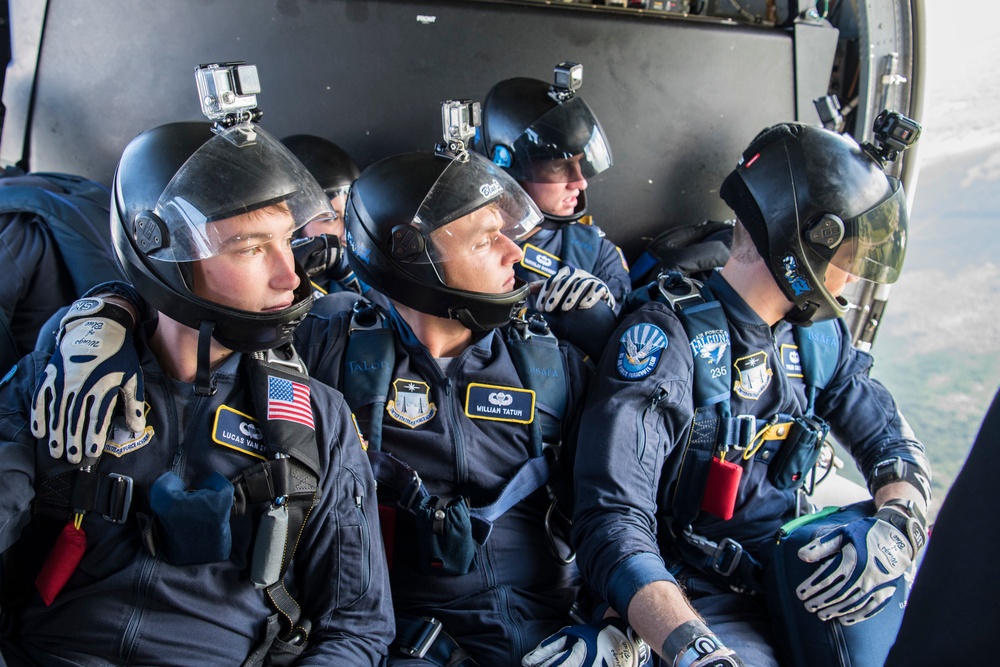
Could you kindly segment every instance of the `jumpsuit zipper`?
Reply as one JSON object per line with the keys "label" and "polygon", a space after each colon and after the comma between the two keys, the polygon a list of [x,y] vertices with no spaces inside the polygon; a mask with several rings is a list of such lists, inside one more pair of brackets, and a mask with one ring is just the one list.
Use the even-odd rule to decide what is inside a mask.
{"label": "jumpsuit zipper", "polygon": [[[148,591],[153,582],[153,573],[159,560],[158,556],[151,555],[144,550],[144,559],[139,578],[136,583],[136,603],[123,634],[120,650],[121,664],[128,664],[128,656],[134,648],[133,644],[141,626]],[[195,441],[197,428],[200,424],[200,416],[204,409],[204,398],[199,397],[191,411],[187,431],[179,441],[171,462],[171,470],[181,476],[188,443]],[[175,427],[181,426],[173,394],[169,383],[161,380],[163,395],[169,402],[169,415]],[[178,432],[180,428],[175,428],[173,432]]]}

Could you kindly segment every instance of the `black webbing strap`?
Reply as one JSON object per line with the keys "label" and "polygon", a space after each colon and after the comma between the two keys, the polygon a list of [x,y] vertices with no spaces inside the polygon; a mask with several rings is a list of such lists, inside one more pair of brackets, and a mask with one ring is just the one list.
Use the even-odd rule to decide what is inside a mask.
{"label": "black webbing strap", "polygon": [[402,614],[396,614],[396,636],[392,646],[403,655],[411,658],[423,660],[439,667],[472,667],[478,664],[444,629],[440,621],[432,617],[419,617]]}
{"label": "black webbing strap", "polygon": [[80,469],[73,469],[43,480],[39,480],[36,486],[36,494],[33,504],[33,512],[37,516],[64,521],[76,513],[96,513],[115,523],[124,523],[127,518],[132,499],[133,481],[131,477],[115,474],[103,474],[92,470]]}
{"label": "black webbing strap", "polygon": [[[301,619],[301,608],[284,586],[284,574],[295,552],[309,514],[319,499],[319,457],[314,424],[307,418],[290,419],[273,415],[268,411],[273,399],[276,383],[292,382],[305,387],[308,395],[309,378],[305,367],[292,346],[288,344],[276,349],[244,355],[249,381],[250,393],[268,449],[278,454],[275,459],[262,462],[241,473],[234,482],[237,493],[247,503],[270,501],[275,504],[283,503],[288,509],[288,521],[279,578],[264,591],[282,621],[279,637],[283,642],[306,643],[311,625],[307,619]],[[311,399],[306,399],[311,410]]]}
{"label": "black webbing strap", "polygon": [[372,403],[368,433],[362,434],[367,438],[369,450],[381,451],[383,416],[395,365],[395,335],[388,325],[386,314],[379,306],[359,300],[355,305],[349,328],[348,340],[345,353],[341,384],[341,389],[348,404],[356,413],[361,406]]}

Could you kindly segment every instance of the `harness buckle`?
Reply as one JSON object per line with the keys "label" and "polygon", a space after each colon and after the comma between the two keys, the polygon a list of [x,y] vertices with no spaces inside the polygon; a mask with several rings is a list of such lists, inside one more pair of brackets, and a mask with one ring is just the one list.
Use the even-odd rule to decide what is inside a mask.
{"label": "harness buckle", "polygon": [[400,507],[405,510],[409,510],[420,496],[420,490],[422,487],[422,480],[417,472],[413,469],[412,475],[406,486],[401,492],[397,502]]}
{"label": "harness buckle", "polygon": [[720,541],[711,557],[710,565],[713,570],[725,577],[731,577],[736,570],[743,555],[743,548],[741,544],[727,537]]}
{"label": "harness buckle", "polygon": [[408,656],[418,659],[424,658],[441,632],[443,627],[442,622],[433,617],[422,617],[423,624],[420,632],[415,638],[413,646],[399,646],[400,650]]}
{"label": "harness buckle", "polygon": [[103,519],[118,524],[126,523],[131,504],[134,484],[131,477],[111,472],[107,477],[111,485],[108,492],[107,514],[102,514]]}
{"label": "harness buckle", "polygon": [[743,414],[735,416],[738,426],[735,448],[740,449],[746,449],[751,443],[757,431],[757,420],[755,416],[751,414]]}
{"label": "harness buckle", "polygon": [[657,281],[657,288],[661,296],[671,307],[675,311],[679,311],[691,301],[700,302],[704,301],[700,291],[702,284],[698,281],[685,277],[679,273],[671,271],[660,275]]}

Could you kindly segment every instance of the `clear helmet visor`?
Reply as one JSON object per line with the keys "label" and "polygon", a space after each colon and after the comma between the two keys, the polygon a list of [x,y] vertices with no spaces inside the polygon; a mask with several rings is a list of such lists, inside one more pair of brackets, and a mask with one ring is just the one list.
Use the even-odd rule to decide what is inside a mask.
{"label": "clear helmet visor", "polygon": [[[280,142],[259,128],[253,127],[253,138],[248,142],[246,126],[234,126],[214,136],[195,152],[174,175],[157,202],[154,212],[166,226],[164,244],[148,256],[161,261],[184,262],[198,260],[241,250],[287,236],[297,229],[313,221],[336,218],[328,196],[304,167]],[[234,218],[253,218],[252,213],[268,209],[269,219],[274,220],[275,215],[287,217],[288,226],[269,224],[260,230],[248,232],[246,226],[231,224]]]}
{"label": "clear helmet visor", "polygon": [[905,195],[898,181],[892,180],[893,194],[875,207],[851,219],[844,221],[844,240],[829,260],[831,264],[851,275],[877,283],[887,284],[895,282],[899,277],[904,260],[907,237],[907,217]]}
{"label": "clear helmet visor", "polygon": [[612,165],[611,151],[602,128],[597,119],[582,98],[575,97],[563,103],[555,106],[532,124],[516,141],[513,150],[516,157],[516,173],[512,174],[517,180],[541,183],[568,183],[595,176]]}
{"label": "clear helmet visor", "polygon": [[411,261],[418,263],[436,263],[486,253],[503,237],[515,241],[531,231],[542,219],[542,214],[532,200],[514,180],[501,169],[478,154],[470,153],[468,161],[454,160],[442,172],[423,200],[412,222],[424,240],[424,250]]}

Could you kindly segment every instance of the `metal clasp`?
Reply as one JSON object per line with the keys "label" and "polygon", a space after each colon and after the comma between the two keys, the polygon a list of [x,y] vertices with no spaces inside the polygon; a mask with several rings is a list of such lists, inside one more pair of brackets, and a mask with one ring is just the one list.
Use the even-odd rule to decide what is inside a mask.
{"label": "metal clasp", "polygon": [[688,278],[676,272],[670,272],[660,275],[657,281],[657,287],[663,299],[676,311],[680,310],[684,305],[691,301],[704,301],[699,288],[703,285],[699,281]]}
{"label": "metal clasp", "polygon": [[[711,559],[711,566],[713,570],[726,577],[732,576],[736,570],[743,554],[743,548],[741,544],[727,537],[719,542]],[[727,565],[723,562],[729,558],[731,559]]]}
{"label": "metal clasp", "polygon": [[442,622],[432,617],[423,617],[421,620],[425,622],[420,633],[417,637],[412,647],[400,647],[401,651],[411,657],[418,659],[423,659],[441,632],[443,626]]}
{"label": "metal clasp", "polygon": [[126,523],[131,504],[134,483],[131,477],[111,472],[107,477],[111,484],[108,494],[108,501],[107,510],[115,514],[102,514],[103,519],[118,524]]}

